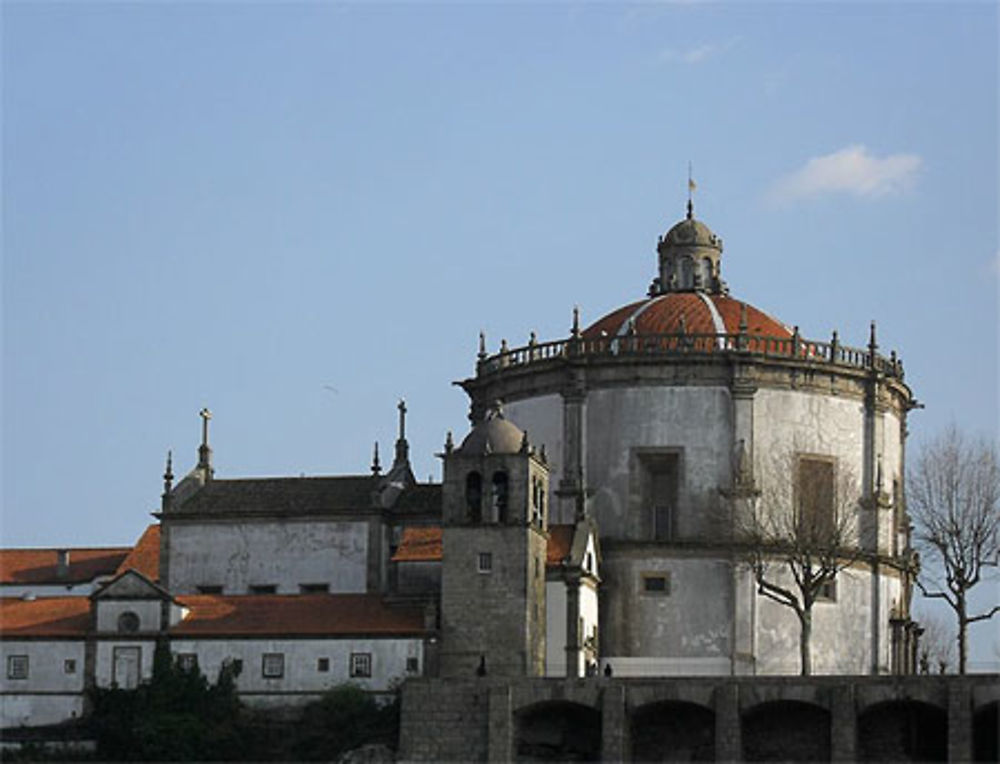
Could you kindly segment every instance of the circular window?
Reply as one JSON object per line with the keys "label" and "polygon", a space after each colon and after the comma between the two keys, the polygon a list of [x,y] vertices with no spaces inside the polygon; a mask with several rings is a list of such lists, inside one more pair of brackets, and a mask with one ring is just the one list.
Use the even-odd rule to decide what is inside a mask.
{"label": "circular window", "polygon": [[131,611],[126,611],[121,614],[118,619],[118,631],[124,633],[133,633],[139,631],[140,620],[137,614]]}

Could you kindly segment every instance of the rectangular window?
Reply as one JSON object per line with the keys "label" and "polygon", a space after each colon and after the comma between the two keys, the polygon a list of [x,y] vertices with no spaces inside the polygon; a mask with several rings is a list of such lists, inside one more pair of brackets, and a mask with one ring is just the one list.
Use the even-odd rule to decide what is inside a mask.
{"label": "rectangular window", "polygon": [[481,552],[478,556],[478,571],[481,573],[488,573],[492,571],[492,554],[488,552]]}
{"label": "rectangular window", "polygon": [[408,657],[406,660],[406,670],[408,673],[415,674],[419,672],[419,659],[416,657]]}
{"label": "rectangular window", "polygon": [[837,583],[835,578],[834,580],[828,581],[822,584],[816,596],[817,600],[822,601],[835,602],[837,598]]}
{"label": "rectangular window", "polygon": [[178,653],[176,659],[178,668],[184,671],[194,671],[198,666],[197,654],[193,653]]}
{"label": "rectangular window", "polygon": [[300,584],[299,587],[300,593],[304,594],[329,593],[329,583],[310,583],[308,584]]}
{"label": "rectangular window", "polygon": [[13,680],[23,680],[28,678],[29,672],[29,657],[26,655],[10,655],[7,659],[7,678]]}
{"label": "rectangular window", "polygon": [[267,653],[262,656],[262,676],[265,678],[282,678],[284,674],[284,654],[280,653]]}
{"label": "rectangular window", "polygon": [[676,508],[678,500],[680,465],[680,452],[640,452],[638,456],[640,471],[641,494],[643,506],[649,514],[651,535],[656,541],[672,541],[675,536]]}
{"label": "rectangular window", "polygon": [[200,594],[213,595],[219,595],[223,593],[223,587],[220,585],[200,585],[196,587]]}
{"label": "rectangular window", "polygon": [[249,586],[249,590],[251,594],[261,595],[266,594],[275,594],[277,589],[276,584],[258,584]]}
{"label": "rectangular window", "polygon": [[64,674],[76,674],[76,659],[65,659],[64,662]]}
{"label": "rectangular window", "polygon": [[798,460],[796,491],[798,514],[798,531],[801,541],[809,544],[824,545],[834,540],[836,529],[834,507],[834,462],[830,459],[802,456]]}
{"label": "rectangular window", "polygon": [[320,672],[324,672],[324,673],[329,671],[330,663],[329,658],[323,657],[318,659],[317,664],[317,671]]}
{"label": "rectangular window", "polygon": [[660,595],[666,596],[670,594],[670,578],[669,573],[663,572],[658,572],[654,573],[642,573],[642,585],[643,593],[647,594]]}
{"label": "rectangular window", "polygon": [[350,676],[360,678],[367,678],[371,677],[372,671],[372,658],[370,653],[351,653]]}

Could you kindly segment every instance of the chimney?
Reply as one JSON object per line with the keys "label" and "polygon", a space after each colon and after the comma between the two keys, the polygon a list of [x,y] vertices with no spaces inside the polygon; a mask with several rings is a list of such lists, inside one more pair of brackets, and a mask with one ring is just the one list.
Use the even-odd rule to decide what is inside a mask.
{"label": "chimney", "polygon": [[69,573],[70,555],[69,550],[63,549],[57,551],[57,559],[56,574],[57,578],[62,579],[67,578]]}

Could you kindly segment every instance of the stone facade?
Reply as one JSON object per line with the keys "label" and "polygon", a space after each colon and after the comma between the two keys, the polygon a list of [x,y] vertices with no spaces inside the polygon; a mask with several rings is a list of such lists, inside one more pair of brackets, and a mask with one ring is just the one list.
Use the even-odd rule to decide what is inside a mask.
{"label": "stone facade", "polygon": [[996,760],[1000,688],[996,674],[964,677],[789,677],[650,679],[593,678],[573,680],[419,679],[404,685],[400,761],[506,761],[543,759],[622,761],[667,760],[745,761],[766,759],[846,761],[938,760],[955,762]]}

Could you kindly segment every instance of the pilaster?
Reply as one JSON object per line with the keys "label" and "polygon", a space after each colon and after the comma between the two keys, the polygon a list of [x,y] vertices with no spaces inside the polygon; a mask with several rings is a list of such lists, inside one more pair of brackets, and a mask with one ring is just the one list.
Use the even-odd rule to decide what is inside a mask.
{"label": "pilaster", "polygon": [[568,383],[561,392],[563,403],[563,472],[556,493],[560,500],[560,513],[562,522],[581,519],[585,513],[586,457],[586,399],[587,395],[585,374],[582,368],[571,367]]}
{"label": "pilaster", "polygon": [[580,601],[580,591],[581,581],[579,572],[572,572],[567,576],[566,585],[566,664],[565,677],[570,678],[576,678],[580,677],[579,668],[580,664],[581,638],[579,625]]}
{"label": "pilaster", "polygon": [[717,761],[726,761],[733,762],[742,761],[742,753],[739,702],[739,685],[733,682],[718,687],[715,691],[715,718],[716,722],[715,737],[715,757]]}
{"label": "pilaster", "polygon": [[620,682],[609,680],[601,695],[602,729],[602,750],[601,761],[606,762],[624,762],[630,760],[630,728],[627,714],[625,688]]}

